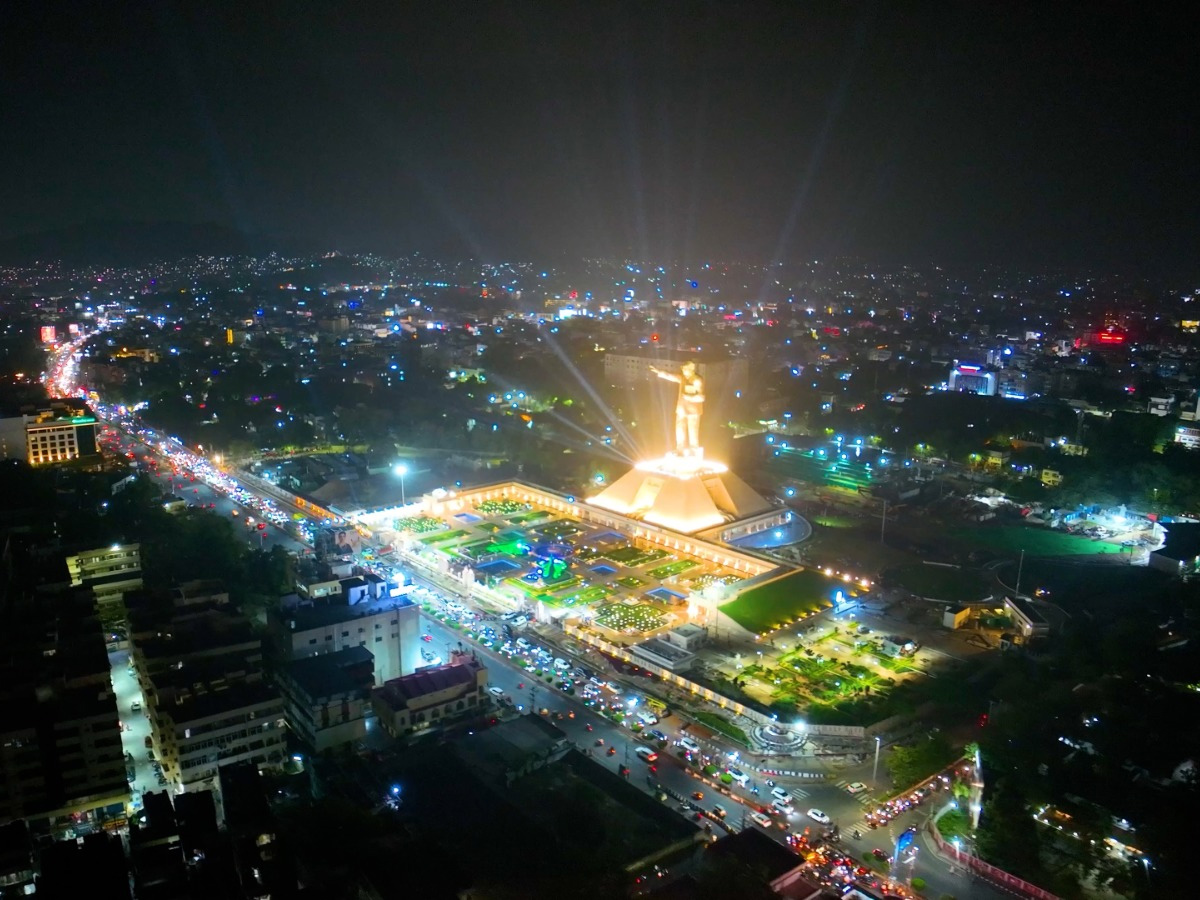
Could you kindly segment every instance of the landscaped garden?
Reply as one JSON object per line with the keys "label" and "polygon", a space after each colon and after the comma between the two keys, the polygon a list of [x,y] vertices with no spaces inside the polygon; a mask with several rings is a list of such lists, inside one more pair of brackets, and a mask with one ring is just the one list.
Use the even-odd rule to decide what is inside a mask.
{"label": "landscaped garden", "polygon": [[720,610],[746,629],[757,634],[766,633],[832,606],[836,591],[843,590],[848,594],[853,593],[845,583],[825,576],[817,569],[803,569],[785,575],[742,592],[737,598],[720,606]]}
{"label": "landscaped garden", "polygon": [[645,585],[647,582],[639,577],[630,575],[617,579],[615,583],[623,587],[631,590],[635,590]]}
{"label": "landscaped garden", "polygon": [[543,510],[533,510],[523,514],[508,517],[507,521],[514,525],[521,525],[540,521],[551,516],[550,512]]}
{"label": "landscaped garden", "polygon": [[449,541],[466,536],[470,533],[460,529],[451,531],[431,534],[425,537],[419,538],[419,542],[428,545],[437,544]]}
{"label": "landscaped garden", "polygon": [[608,603],[597,608],[594,618],[595,623],[613,630],[626,633],[641,632],[649,632],[661,627],[665,621],[665,616],[659,608],[643,603],[630,604],[626,603]]}
{"label": "landscaped garden", "polygon": [[492,499],[482,501],[476,504],[476,509],[487,515],[508,515],[530,510],[530,504],[507,499]]}
{"label": "landscaped garden", "polygon": [[395,530],[417,534],[425,534],[446,529],[447,525],[439,519],[423,515],[398,519],[394,523]]}
{"label": "landscaped garden", "polygon": [[579,523],[572,520],[562,520],[549,523],[543,526],[538,526],[533,529],[538,535],[551,540],[562,540],[563,538],[571,536],[579,532]]}
{"label": "landscaped garden", "polygon": [[697,561],[685,558],[668,563],[650,570],[647,573],[650,577],[659,580],[663,580],[682,573],[699,565]]}
{"label": "landscaped garden", "polygon": [[717,584],[727,586],[731,586],[743,580],[740,576],[734,575],[726,575],[720,576],[709,573],[705,573],[689,580],[686,584],[694,591],[700,591]]}
{"label": "landscaped garden", "polygon": [[667,551],[659,549],[643,549],[629,544],[606,552],[602,555],[606,558],[630,567],[636,567],[671,556]]}

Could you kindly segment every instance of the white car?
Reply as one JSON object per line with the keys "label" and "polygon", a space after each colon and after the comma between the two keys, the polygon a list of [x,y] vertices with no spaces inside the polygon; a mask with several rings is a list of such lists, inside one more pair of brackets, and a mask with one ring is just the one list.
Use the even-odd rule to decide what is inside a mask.
{"label": "white car", "polygon": [[734,781],[743,787],[749,782],[749,776],[745,773],[735,768],[730,768],[727,771]]}
{"label": "white car", "polygon": [[772,807],[785,815],[791,815],[794,811],[790,802],[785,800],[776,799],[772,801]]}
{"label": "white car", "polygon": [[854,782],[846,786],[847,793],[854,795],[864,792],[868,790],[867,786],[861,782]]}
{"label": "white car", "polygon": [[692,753],[696,753],[700,752],[700,745],[692,739],[687,737],[680,738],[680,746],[685,750]]}
{"label": "white car", "polygon": [[570,664],[566,660],[559,658],[555,658],[553,661],[554,668],[559,670],[564,671],[570,668]]}
{"label": "white car", "polygon": [[504,698],[504,693],[503,689],[497,686],[493,686],[488,689],[490,694],[497,698]]}
{"label": "white car", "polygon": [[750,816],[751,820],[760,826],[766,829],[769,829],[773,827],[773,823],[770,817],[760,812],[755,811]]}
{"label": "white car", "polygon": [[793,798],[789,791],[781,787],[774,787],[771,792],[772,796],[776,799],[790,804],[792,802]]}
{"label": "white car", "polygon": [[807,816],[814,821],[824,825],[828,825],[831,824],[831,818],[824,812],[816,808],[812,808],[807,811]]}

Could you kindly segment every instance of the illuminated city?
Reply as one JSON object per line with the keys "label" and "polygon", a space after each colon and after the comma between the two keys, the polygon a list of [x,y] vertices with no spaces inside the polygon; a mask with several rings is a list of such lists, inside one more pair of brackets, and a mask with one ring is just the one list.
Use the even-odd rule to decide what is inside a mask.
{"label": "illuminated city", "polygon": [[1190,641],[1200,606],[1200,292],[1186,187],[1196,179],[1190,30],[1157,11],[840,8],[587,5],[378,8],[33,9],[11,20],[12,95],[25,115],[0,148],[10,179],[0,219],[0,507],[5,575],[0,897],[407,898],[855,898],[1144,900],[1191,896],[1190,833],[1176,823],[1196,794],[1194,725],[1200,675]]}

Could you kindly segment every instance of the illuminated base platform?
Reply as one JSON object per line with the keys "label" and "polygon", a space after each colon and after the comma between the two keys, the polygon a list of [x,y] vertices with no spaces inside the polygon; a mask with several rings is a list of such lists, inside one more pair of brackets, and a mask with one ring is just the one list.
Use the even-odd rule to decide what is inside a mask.
{"label": "illuminated base platform", "polygon": [[587,499],[589,504],[685,534],[691,534],[773,510],[773,506],[722,463],[704,459],[702,453],[691,455],[668,455],[659,459],[641,462],[597,496]]}

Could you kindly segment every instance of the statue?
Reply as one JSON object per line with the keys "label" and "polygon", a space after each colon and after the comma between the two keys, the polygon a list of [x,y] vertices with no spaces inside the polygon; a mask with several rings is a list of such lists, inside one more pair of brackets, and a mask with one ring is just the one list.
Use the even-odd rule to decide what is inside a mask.
{"label": "statue", "polygon": [[703,380],[698,376],[695,363],[690,361],[683,363],[679,374],[668,373],[651,366],[649,370],[659,378],[679,384],[675,416],[676,451],[682,455],[700,456],[702,452],[699,440],[699,426],[705,400]]}

